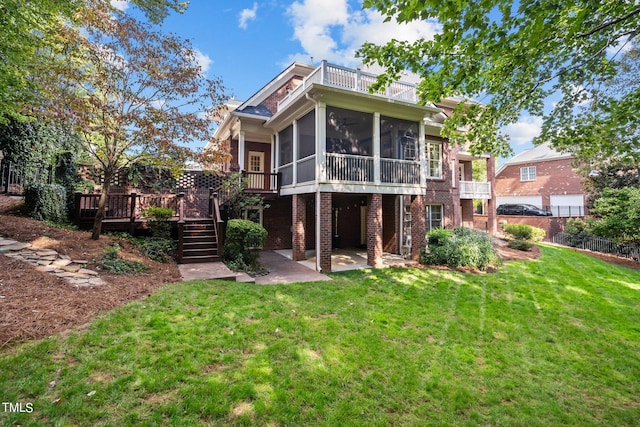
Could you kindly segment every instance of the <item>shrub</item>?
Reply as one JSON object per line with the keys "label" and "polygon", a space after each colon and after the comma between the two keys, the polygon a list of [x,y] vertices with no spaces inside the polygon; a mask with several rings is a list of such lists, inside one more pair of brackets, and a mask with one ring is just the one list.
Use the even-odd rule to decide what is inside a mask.
{"label": "shrub", "polygon": [[428,247],[422,250],[420,256],[420,262],[424,264],[446,264],[452,267],[459,267],[466,266],[485,270],[488,266],[496,264],[499,260],[489,236],[483,232],[463,227],[456,227],[453,232],[446,230],[435,230],[427,234]]}
{"label": "shrub", "polygon": [[223,257],[225,261],[232,269],[243,270],[257,266],[258,251],[256,250],[263,246],[268,232],[260,225],[248,220],[236,219],[228,220],[223,251]]}
{"label": "shrub", "polygon": [[141,252],[146,256],[156,261],[165,262],[171,259],[176,247],[175,243],[171,237],[171,224],[169,220],[173,215],[173,210],[169,208],[155,207],[148,207],[143,210],[143,215],[148,218],[147,225],[151,233],[151,237],[137,239],[136,243]]}
{"label": "shrub", "polygon": [[504,232],[512,236],[515,240],[538,241],[542,241],[546,234],[546,233],[543,229],[525,224],[503,224],[502,228]]}
{"label": "shrub", "polygon": [[55,184],[33,184],[25,189],[25,196],[24,211],[29,216],[39,220],[50,221],[57,223],[61,223],[65,222],[67,218],[66,213],[66,191],[63,186]]}
{"label": "shrub", "polygon": [[522,251],[529,251],[533,245],[532,243],[527,241],[514,239],[514,240],[509,241],[508,246],[510,248]]}
{"label": "shrub", "polygon": [[132,273],[143,272],[147,270],[147,268],[143,263],[136,261],[129,261],[122,258],[118,255],[121,249],[119,245],[115,244],[105,248],[105,252],[103,255],[99,264],[103,268],[108,271],[115,274],[128,274]]}

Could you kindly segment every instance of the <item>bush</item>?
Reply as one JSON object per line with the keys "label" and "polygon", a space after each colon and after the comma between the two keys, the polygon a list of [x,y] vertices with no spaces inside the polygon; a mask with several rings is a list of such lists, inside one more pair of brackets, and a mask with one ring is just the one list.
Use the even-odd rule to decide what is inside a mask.
{"label": "bush", "polygon": [[520,240],[515,239],[510,241],[509,240],[508,247],[510,248],[522,251],[530,251],[533,245],[531,242]]}
{"label": "bush", "polygon": [[128,274],[132,273],[143,272],[147,270],[147,268],[143,263],[136,261],[129,261],[122,258],[118,255],[121,249],[119,245],[115,244],[106,248],[105,247],[105,252],[102,257],[99,265],[107,271],[116,274]]}
{"label": "bush", "polygon": [[236,219],[228,220],[223,251],[223,257],[228,266],[233,269],[240,270],[244,270],[257,267],[258,249],[263,246],[268,232],[260,225],[248,220]]}
{"label": "bush", "polygon": [[27,215],[36,219],[58,223],[66,222],[67,218],[66,213],[66,191],[63,186],[55,184],[33,184],[25,189],[25,197],[24,210]]}
{"label": "bush", "polygon": [[502,228],[504,232],[512,236],[515,240],[538,241],[542,241],[547,233],[543,229],[525,224],[503,224]]}
{"label": "bush", "polygon": [[463,227],[456,227],[453,232],[446,230],[435,230],[427,234],[428,247],[422,250],[420,254],[420,262],[424,264],[448,265],[452,267],[459,267],[466,266],[485,270],[488,266],[496,264],[499,260],[489,236],[483,232]]}
{"label": "bush", "polygon": [[171,259],[176,248],[176,244],[171,237],[171,224],[169,220],[173,215],[173,210],[169,208],[155,207],[148,207],[143,210],[143,215],[148,218],[147,225],[151,233],[151,237],[136,239],[136,243],[141,252],[146,256],[153,260],[161,262],[165,262]]}

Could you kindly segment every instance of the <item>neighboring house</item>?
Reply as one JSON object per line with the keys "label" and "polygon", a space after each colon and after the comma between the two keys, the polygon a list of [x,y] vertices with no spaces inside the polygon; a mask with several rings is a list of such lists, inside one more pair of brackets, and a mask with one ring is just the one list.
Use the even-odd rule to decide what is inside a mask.
{"label": "neighboring house", "polygon": [[585,192],[583,186],[583,178],[575,172],[573,165],[574,158],[571,154],[557,152],[546,143],[523,152],[513,157],[498,169],[495,179],[496,205],[507,204],[529,204],[552,211],[554,216],[585,216]]}
{"label": "neighboring house", "polygon": [[269,209],[247,213],[248,217],[262,223],[269,233],[265,248],[276,249],[291,248],[295,260],[305,259],[305,250],[316,249],[317,270],[330,272],[332,248],[351,247],[367,247],[368,265],[380,265],[383,251],[417,257],[425,242],[425,233],[434,228],[473,224],[473,198],[488,200],[490,216],[487,229],[493,233],[496,225],[492,182],[472,182],[472,159],[486,158],[489,178],[494,176],[494,162],[491,156],[475,157],[439,136],[443,120],[459,100],[449,99],[438,105],[430,104],[422,105],[417,101],[415,84],[403,81],[394,83],[384,91],[372,94],[367,90],[376,78],[374,74],[329,64],[323,61],[319,66],[296,63],[292,64],[243,103],[233,102],[216,132],[215,140],[229,149],[233,158],[224,166],[227,171],[242,170],[247,178],[247,190],[269,196]]}

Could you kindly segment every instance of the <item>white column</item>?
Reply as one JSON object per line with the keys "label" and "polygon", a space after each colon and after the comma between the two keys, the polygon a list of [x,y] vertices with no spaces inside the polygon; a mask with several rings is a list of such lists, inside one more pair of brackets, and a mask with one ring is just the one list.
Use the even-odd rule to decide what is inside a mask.
{"label": "white column", "polygon": [[420,167],[420,185],[422,188],[426,188],[427,167],[426,150],[425,127],[424,120],[419,121],[419,140],[417,150],[418,148]]}
{"label": "white column", "polygon": [[246,132],[241,130],[239,133],[238,148],[238,163],[241,171],[245,170],[245,133]]}
{"label": "white column", "polygon": [[315,127],[316,133],[316,176],[318,182],[326,182],[326,103],[322,102],[318,102],[316,105],[316,123]]}
{"label": "white column", "polygon": [[298,154],[299,150],[298,149],[298,129],[297,120],[294,120],[292,126],[293,124],[293,143],[292,141],[293,148],[293,161],[292,165],[293,169],[292,171],[293,179],[293,185],[297,185],[297,174]]}
{"label": "white column", "polygon": [[374,124],[373,135],[373,142],[372,140],[373,148],[374,176],[374,180],[375,184],[381,184],[381,165],[380,156],[381,150],[380,143],[381,145],[380,128],[380,113],[375,111],[373,119]]}

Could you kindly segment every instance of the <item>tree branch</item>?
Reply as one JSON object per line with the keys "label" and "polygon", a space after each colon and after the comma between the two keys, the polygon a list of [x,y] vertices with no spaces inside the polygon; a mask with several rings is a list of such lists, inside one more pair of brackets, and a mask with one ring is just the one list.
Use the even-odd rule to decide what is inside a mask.
{"label": "tree branch", "polygon": [[577,35],[577,38],[584,38],[589,36],[603,29],[628,19],[635,15],[640,14],[640,8],[638,8],[621,17],[612,20],[601,24],[589,31],[588,32]]}

